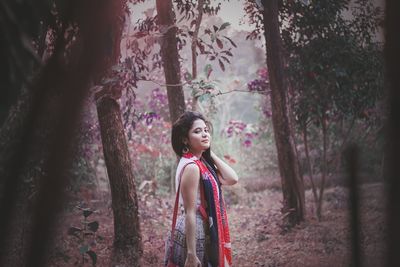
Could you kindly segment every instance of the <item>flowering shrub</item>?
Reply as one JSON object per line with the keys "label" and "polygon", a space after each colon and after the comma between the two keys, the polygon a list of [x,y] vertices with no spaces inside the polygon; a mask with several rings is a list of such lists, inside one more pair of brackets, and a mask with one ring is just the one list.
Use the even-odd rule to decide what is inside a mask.
{"label": "flowering shrub", "polygon": [[271,118],[272,114],[272,109],[269,103],[270,103],[269,99],[270,95],[269,80],[269,76],[268,69],[266,68],[260,68],[257,72],[258,77],[256,79],[252,80],[247,83],[247,89],[251,92],[258,92],[264,94],[265,94],[267,99],[260,105],[262,113],[268,118]]}
{"label": "flowering shrub", "polygon": [[227,126],[224,130],[226,137],[230,138],[234,137],[239,138],[241,144],[246,148],[251,146],[252,144],[252,140],[258,135],[257,131],[253,125],[244,123],[245,122],[234,120],[230,120]]}
{"label": "flowering shrub", "polygon": [[159,88],[155,88],[151,92],[143,101],[128,96],[124,106],[122,107],[124,120],[124,124],[128,139],[128,146],[131,158],[134,165],[134,171],[135,179],[138,185],[150,180],[156,189],[160,184],[166,190],[171,179],[171,167],[173,167],[175,158],[171,145],[170,139],[171,123],[169,122],[168,101],[166,93]]}
{"label": "flowering shrub", "polygon": [[249,91],[253,92],[254,91],[259,92],[266,91],[268,84],[265,80],[260,79],[256,79],[251,81],[250,81],[247,85]]}
{"label": "flowering shrub", "polygon": [[258,78],[251,81],[247,83],[247,87],[250,92],[267,92],[267,91],[269,88],[269,78],[268,71],[266,68],[262,68],[257,71]]}
{"label": "flowering shrub", "polygon": [[149,118],[156,119],[160,119],[160,115],[161,116],[165,119],[163,120],[169,121],[168,104],[168,99],[166,93],[160,90],[160,88],[155,88],[157,89],[153,89],[150,98],[148,102],[148,108],[151,114],[154,114]]}
{"label": "flowering shrub", "polygon": [[222,154],[226,162],[232,164],[240,177],[245,178],[257,176],[261,173],[265,175],[270,175],[275,173],[277,169],[275,146],[273,142],[273,137],[271,124],[269,119],[265,117],[254,124],[236,120],[230,120],[222,130],[220,136],[214,140],[214,147],[217,153]]}

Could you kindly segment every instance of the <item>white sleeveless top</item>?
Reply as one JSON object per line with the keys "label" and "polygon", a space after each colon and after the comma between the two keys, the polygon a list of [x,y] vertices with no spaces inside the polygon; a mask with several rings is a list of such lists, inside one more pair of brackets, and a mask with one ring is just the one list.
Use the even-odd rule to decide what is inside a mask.
{"label": "white sleeveless top", "polygon": [[[176,175],[175,180],[175,193],[178,189],[178,187],[184,168],[189,164],[197,164],[193,161],[198,158],[194,156],[191,158],[189,158],[181,157],[177,167]],[[197,197],[197,206],[201,205],[200,190],[200,188],[198,188]],[[183,201],[182,196],[180,191],[179,194],[179,201],[180,205],[183,205]]]}

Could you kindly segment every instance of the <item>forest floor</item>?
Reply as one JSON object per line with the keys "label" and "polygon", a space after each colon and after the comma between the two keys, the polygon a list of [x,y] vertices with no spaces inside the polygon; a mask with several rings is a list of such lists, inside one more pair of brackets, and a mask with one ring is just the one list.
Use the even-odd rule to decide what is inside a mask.
{"label": "forest floor", "polygon": [[[350,226],[347,200],[349,191],[345,188],[338,186],[327,188],[324,197],[322,221],[318,221],[313,214],[313,197],[310,189],[306,191],[306,206],[307,218],[303,223],[290,230],[285,229],[282,225],[282,215],[280,211],[282,204],[282,194],[280,190],[272,186],[268,186],[261,181],[252,180],[251,184],[244,181],[241,185],[226,189],[224,193],[227,206],[233,252],[233,265],[238,267],[255,266],[273,267],[278,266],[292,267],[303,266],[315,267],[332,266],[351,266]],[[361,217],[360,230],[362,258],[363,266],[383,266],[384,252],[384,247],[386,236],[384,218],[384,189],[382,183],[370,183],[361,185]],[[162,266],[164,254],[164,242],[165,236],[170,227],[174,197],[159,198],[152,194],[143,194],[139,191],[140,199],[140,214],[143,248],[142,266]],[[90,259],[82,265],[82,257],[79,253],[80,245],[76,237],[67,235],[67,231],[70,226],[80,226],[82,218],[81,211],[74,209],[69,209],[60,219],[59,235],[53,250],[49,255],[49,266],[91,266]],[[97,266],[109,266],[112,248],[113,230],[112,212],[110,203],[99,200],[92,199],[91,204],[97,211],[89,218],[99,221],[99,228],[93,250],[97,253]],[[91,199],[90,193],[82,191],[82,198]]]}

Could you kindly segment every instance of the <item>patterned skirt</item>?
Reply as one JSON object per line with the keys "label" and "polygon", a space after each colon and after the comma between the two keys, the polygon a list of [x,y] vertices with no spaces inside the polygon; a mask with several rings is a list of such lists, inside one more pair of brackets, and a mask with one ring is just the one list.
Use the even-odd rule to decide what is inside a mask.
{"label": "patterned skirt", "polygon": [[[173,254],[171,258],[171,233],[169,230],[165,243],[165,251],[164,266],[167,266],[169,259],[172,259],[173,263],[181,267],[184,266],[187,254],[186,238],[185,233],[185,214],[178,216],[175,229],[173,241]],[[205,233],[205,225],[202,217],[198,211],[196,217],[196,254],[199,259],[202,263],[202,266],[207,266],[206,254],[208,239],[208,237]]]}

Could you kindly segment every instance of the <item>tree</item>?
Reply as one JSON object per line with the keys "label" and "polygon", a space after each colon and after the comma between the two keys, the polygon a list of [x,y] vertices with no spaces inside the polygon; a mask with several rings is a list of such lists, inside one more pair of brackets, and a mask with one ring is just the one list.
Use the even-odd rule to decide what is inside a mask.
{"label": "tree", "polygon": [[[4,39],[0,44],[0,61],[8,63],[0,65],[0,127],[2,126],[7,116],[12,105],[15,105],[22,92],[24,87],[28,84],[33,72],[38,70],[41,62],[42,52],[45,45],[45,40],[48,26],[54,27],[55,22],[54,20],[55,16],[50,13],[52,5],[55,1],[44,1],[36,2],[28,1],[22,1],[17,4],[9,2],[4,4],[0,12],[2,19],[1,23]],[[60,12],[59,7],[54,7],[54,11]],[[24,42],[25,39],[30,39],[33,43]],[[26,10],[32,10],[33,12],[26,12]]]}
{"label": "tree", "polygon": [[176,34],[177,30],[175,23],[172,0],[157,0],[156,3],[158,18],[158,23],[162,37],[160,41],[162,59],[167,87],[167,94],[168,98],[171,123],[175,122],[178,118],[185,110],[185,104],[183,91],[181,83],[181,76]]}
{"label": "tree", "polygon": [[[1,83],[2,90],[11,92],[3,94],[4,99],[10,103],[14,101],[13,96],[19,96],[18,102],[12,109],[8,110],[8,119],[1,129],[1,168],[0,172],[1,204],[0,211],[2,215],[0,235],[0,264],[9,265],[25,265],[29,260],[25,257],[26,251],[37,249],[37,259],[43,256],[42,248],[46,247],[50,238],[48,234],[52,224],[51,216],[56,212],[62,199],[63,194],[58,195],[52,202],[46,203],[47,213],[40,218],[34,214],[38,211],[38,198],[51,195],[49,191],[45,192],[46,185],[51,187],[57,195],[65,177],[61,177],[65,168],[54,169],[62,161],[67,164],[69,157],[68,149],[63,148],[63,142],[70,138],[70,129],[60,133],[60,127],[69,126],[73,123],[79,110],[79,101],[75,103],[78,107],[67,115],[61,115],[60,110],[68,110],[64,103],[69,103],[70,99],[87,91],[81,88],[87,80],[76,82],[75,71],[68,71],[70,66],[64,60],[64,52],[72,50],[66,48],[66,40],[70,36],[65,30],[71,23],[72,17],[52,1],[35,3],[28,0],[17,3],[4,2],[1,10],[2,14],[1,27],[7,37],[1,40],[1,57],[6,63],[2,65]],[[53,42],[54,50],[53,56],[39,68],[41,49],[44,45],[43,38],[48,28],[54,31],[58,30],[58,34]],[[51,105],[49,99],[56,101],[60,109],[52,113],[48,112]],[[88,59],[85,53],[81,62],[85,67]],[[35,237],[41,234],[42,242],[37,245]],[[60,117],[64,118],[64,125],[60,125]],[[83,73],[91,72],[90,65]],[[48,179],[49,175],[53,178],[50,183]],[[64,90],[70,85],[68,93]],[[43,228],[48,232],[43,234]],[[28,14],[26,10],[33,10]],[[66,76],[71,79],[66,81]],[[56,24],[56,16],[59,20]],[[53,156],[50,161],[49,155]],[[37,222],[42,219],[41,224]]]}
{"label": "tree", "polygon": [[116,99],[108,95],[102,97],[98,95],[97,104],[97,108],[99,119],[103,149],[107,171],[110,182],[114,220],[114,250],[113,263],[118,264],[128,262],[130,266],[139,266],[139,260],[142,252],[139,220],[138,215],[138,202],[134,180],[132,166],[125,137],[121,116],[120,107]]}
{"label": "tree", "polygon": [[[191,48],[192,58],[192,79],[196,79],[197,77],[197,55],[196,51],[198,44],[198,36],[203,14],[203,8],[204,0],[199,0],[198,3],[198,15],[195,21],[195,29],[193,33]],[[198,98],[194,96],[193,98],[192,109],[196,111],[197,107]]]}
{"label": "tree", "polygon": [[[339,165],[342,153],[351,133],[353,127],[357,121],[361,121],[365,124],[371,123],[378,124],[371,127],[379,128],[379,124],[372,118],[376,116],[374,109],[383,92],[383,63],[381,45],[372,38],[380,24],[380,11],[370,0],[359,0],[350,5],[350,1],[346,0],[338,1],[322,1],[306,3],[301,1],[286,1],[282,8],[281,17],[286,25],[282,32],[288,65],[286,69],[292,89],[291,102],[299,131],[303,137],[308,171],[315,201],[317,207],[316,211],[317,217],[321,220],[324,189],[329,170],[329,149],[333,142],[329,137],[329,133],[333,131],[334,126],[342,129],[345,122],[349,125],[345,131],[341,129],[334,139],[340,140],[337,150],[337,156],[331,157],[332,165]],[[310,158],[310,151],[309,132],[312,127],[320,132],[322,146],[320,170],[321,174],[321,183],[318,188],[314,183],[313,174],[313,168]],[[346,18],[342,13],[346,10],[351,10],[352,18]],[[360,142],[363,137],[358,137]]]}
{"label": "tree", "polygon": [[289,225],[294,225],[304,220],[305,213],[304,198],[304,188],[295,151],[295,147],[289,123],[286,95],[288,89],[288,85],[284,75],[283,56],[283,50],[279,27],[279,21],[278,0],[263,0],[264,11],[264,15],[263,19],[266,43],[267,63],[269,73],[271,94],[272,118],[275,141],[277,149],[279,170],[281,176],[283,196],[283,212],[287,217]]}
{"label": "tree", "polygon": [[124,13],[126,6],[126,1],[122,0],[118,1],[105,1],[101,6],[104,16],[101,24],[96,26],[108,29],[103,37],[107,41],[99,44],[100,48],[104,51],[103,63],[97,75],[93,79],[98,81],[100,77],[111,82],[103,82],[103,88],[95,95],[104,155],[111,189],[113,215],[114,217],[114,241],[113,260],[114,264],[128,263],[131,266],[139,266],[139,261],[142,251],[139,217],[138,216],[138,200],[134,180],[132,166],[125,137],[120,108],[118,101],[121,95],[122,88],[117,75],[118,72],[113,70],[113,65],[118,65],[120,54],[120,44],[124,23]]}
{"label": "tree", "polygon": [[[21,264],[14,264],[7,261],[0,261],[9,265],[21,265],[44,266],[45,252],[48,247],[57,213],[62,209],[65,188],[68,183],[68,178],[66,170],[71,158],[71,144],[73,134],[82,104],[93,81],[97,81],[108,72],[119,56],[119,42],[122,29],[125,6],[125,1],[87,1],[74,3],[59,1],[55,4],[48,3],[47,15],[56,13],[54,20],[54,51],[33,82],[30,89],[33,95],[32,106],[28,113],[21,140],[16,148],[16,152],[8,162],[4,188],[2,196],[1,212],[4,217],[0,233],[1,247],[0,257],[5,255],[3,249],[8,241],[7,232],[16,200],[14,195],[18,186],[22,183],[24,168],[28,168],[32,147],[42,145],[41,149],[45,151],[45,156],[41,155],[38,160],[43,160],[43,171],[37,193],[30,202],[34,202],[33,209],[32,224],[26,236],[22,242],[28,241],[27,247],[16,258]],[[54,129],[46,142],[39,140],[32,134],[40,129],[42,119],[52,117],[50,126]],[[139,245],[135,246],[140,238],[133,238],[129,244],[135,244],[124,251],[124,255],[131,265],[138,265],[137,253]],[[136,215],[136,220],[118,221],[117,226],[128,227],[130,232],[132,223],[138,225],[136,200],[135,206],[128,202],[129,218]],[[57,99],[58,109],[50,111],[56,114],[49,114],[46,100],[55,93],[60,95]],[[32,22],[32,28],[43,23],[42,18]],[[128,234],[128,238],[137,237],[139,229],[135,227],[135,236]],[[8,15],[12,14],[19,6],[13,5]],[[130,187],[127,191],[132,195],[134,188]],[[105,93],[112,93],[105,90],[103,100],[107,98]],[[121,241],[115,247],[120,249]],[[118,112],[114,108],[112,115]],[[104,106],[109,107],[106,101]],[[119,237],[124,234],[119,233]]]}
{"label": "tree", "polygon": [[400,44],[400,40],[397,29],[400,20],[398,15],[398,11],[400,7],[400,2],[387,0],[385,14],[386,14],[385,21],[386,36],[385,37],[385,65],[387,69],[387,78],[389,82],[388,95],[389,95],[388,102],[389,107],[388,111],[387,130],[387,137],[389,140],[386,152],[388,160],[387,169],[387,191],[388,196],[387,201],[387,215],[386,217],[388,228],[387,230],[389,234],[387,242],[386,259],[385,264],[388,266],[396,266],[400,264],[400,255],[398,252],[397,247],[400,240],[400,230],[398,226],[400,222],[400,216],[399,209],[400,197],[399,162],[398,152],[400,148],[400,144],[399,140],[400,130],[399,118],[400,112],[400,75],[398,65],[400,59],[398,51]]}
{"label": "tree", "polygon": [[[304,172],[308,172],[316,206],[317,217],[321,218],[323,197],[326,180],[329,174],[340,169],[342,156],[346,144],[353,140],[366,146],[368,150],[379,150],[380,146],[383,121],[380,115],[383,83],[382,45],[374,39],[381,22],[380,9],[374,5],[373,1],[367,0],[347,1],[349,0],[327,1],[280,1],[279,6],[284,56],[286,60],[284,70],[289,81],[287,94],[290,123],[296,142],[304,145],[305,163],[299,149],[297,155]],[[250,39],[259,38],[263,27],[257,1],[247,0],[244,8],[255,28],[246,38]],[[316,185],[313,174],[316,169],[321,175],[321,183]],[[311,150],[318,151],[317,163],[312,163]],[[372,144],[364,145],[366,139],[374,135],[378,136]],[[380,164],[383,169],[384,157],[381,153]],[[356,130],[363,132],[357,134]]]}

